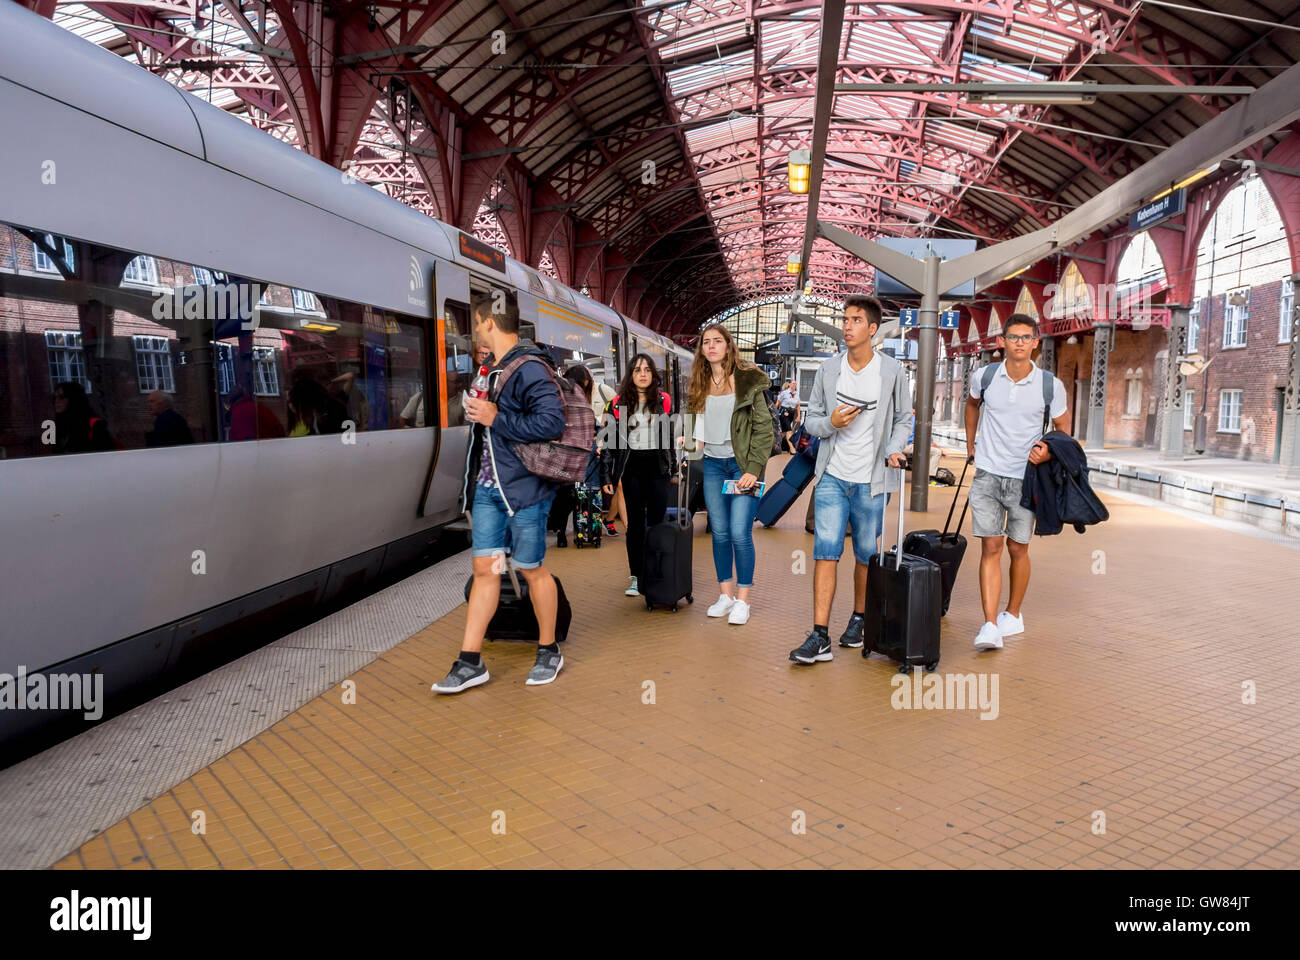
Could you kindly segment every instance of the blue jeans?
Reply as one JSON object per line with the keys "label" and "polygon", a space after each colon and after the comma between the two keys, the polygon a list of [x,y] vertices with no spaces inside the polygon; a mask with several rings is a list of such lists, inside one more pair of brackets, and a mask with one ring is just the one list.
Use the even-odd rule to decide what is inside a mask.
{"label": "blue jeans", "polygon": [[752,586],[755,563],[755,551],[752,535],[753,525],[761,498],[751,495],[721,493],[723,482],[732,479],[738,479],[743,475],[734,457],[724,458],[703,457],[701,461],[704,497],[712,531],[712,547],[718,583],[726,583],[732,579],[733,556],[737,586],[742,589]]}
{"label": "blue jeans", "polygon": [[542,565],[546,547],[547,524],[554,492],[538,502],[509,515],[498,488],[480,485],[476,485],[472,515],[472,555],[477,558],[510,553],[515,567],[521,569],[534,569]]}
{"label": "blue jeans", "polygon": [[849,483],[827,473],[823,474],[814,491],[815,528],[814,543],[814,560],[840,560],[847,523],[851,517],[854,556],[858,563],[867,564],[877,551],[877,539],[881,531],[887,494],[871,495],[870,483]]}

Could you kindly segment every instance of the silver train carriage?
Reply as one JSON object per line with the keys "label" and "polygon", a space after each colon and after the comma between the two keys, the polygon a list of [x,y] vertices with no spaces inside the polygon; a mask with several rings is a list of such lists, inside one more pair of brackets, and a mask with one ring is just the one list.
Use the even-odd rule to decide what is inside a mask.
{"label": "silver train carriage", "polygon": [[[0,114],[9,133],[0,144],[0,582],[0,673],[102,673],[107,698],[190,662],[241,625],[324,604],[409,562],[460,517],[457,500],[469,432],[459,400],[473,373],[470,310],[476,296],[506,297],[518,310],[524,333],[549,349],[560,364],[586,363],[597,378],[615,385],[627,357],[644,350],[657,358],[679,406],[691,356],[671,341],[444,223],[429,218],[14,4],[0,4]],[[0,744],[41,724],[50,713],[0,709]]]}

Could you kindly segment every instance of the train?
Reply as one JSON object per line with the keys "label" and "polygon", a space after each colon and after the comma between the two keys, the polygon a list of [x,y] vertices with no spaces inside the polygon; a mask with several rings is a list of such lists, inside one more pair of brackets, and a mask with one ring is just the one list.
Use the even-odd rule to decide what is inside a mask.
{"label": "train", "polygon": [[[477,297],[504,299],[520,318],[521,332],[549,350],[559,365],[586,363],[599,381],[615,384],[636,352],[654,355],[679,410],[693,355],[669,339],[444,222],[432,219],[13,3],[0,10],[0,309],[0,675],[99,675],[107,701],[207,655],[246,625],[317,608],[407,565],[448,529],[463,525],[459,484],[470,434],[459,400],[473,373],[470,310]],[[57,713],[0,709],[0,744],[26,733]]]}

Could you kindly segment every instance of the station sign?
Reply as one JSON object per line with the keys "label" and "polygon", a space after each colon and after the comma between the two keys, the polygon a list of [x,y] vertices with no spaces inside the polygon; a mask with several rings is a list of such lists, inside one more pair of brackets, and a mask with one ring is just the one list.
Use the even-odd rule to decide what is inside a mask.
{"label": "station sign", "polygon": [[1130,217],[1130,231],[1141,231],[1165,220],[1182,214],[1185,209],[1186,188],[1173,191],[1173,192],[1136,210]]}
{"label": "station sign", "polygon": [[[931,252],[945,262],[975,252],[977,240],[948,238],[903,238],[881,237],[875,241],[882,245],[917,260],[923,260]],[[877,268],[874,294],[883,297],[904,297],[920,295],[922,291],[915,290]],[[952,290],[939,292],[942,299],[954,301],[967,301],[975,296],[975,283],[973,279]]]}
{"label": "station sign", "polygon": [[899,322],[901,327],[915,327],[919,325],[919,310],[915,309],[901,309],[899,312]]}
{"label": "station sign", "polygon": [[814,352],[814,337],[809,334],[779,334],[779,356],[812,356]]}
{"label": "station sign", "polygon": [[949,310],[940,312],[938,327],[942,330],[955,330],[959,329],[960,315],[959,311],[953,310]]}

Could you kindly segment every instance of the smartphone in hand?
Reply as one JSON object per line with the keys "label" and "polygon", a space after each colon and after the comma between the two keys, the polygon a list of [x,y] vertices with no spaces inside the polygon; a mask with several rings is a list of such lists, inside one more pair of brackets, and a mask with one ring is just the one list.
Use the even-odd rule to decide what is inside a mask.
{"label": "smartphone in hand", "polygon": [[732,495],[747,495],[760,497],[764,494],[766,486],[765,481],[758,481],[754,486],[747,490],[738,489],[736,480],[725,480],[722,489],[722,493]]}

